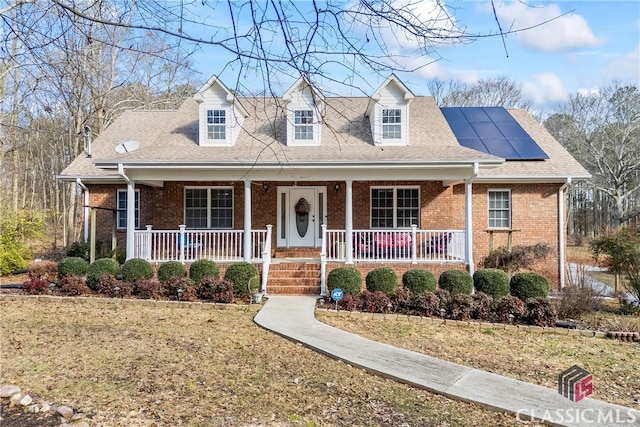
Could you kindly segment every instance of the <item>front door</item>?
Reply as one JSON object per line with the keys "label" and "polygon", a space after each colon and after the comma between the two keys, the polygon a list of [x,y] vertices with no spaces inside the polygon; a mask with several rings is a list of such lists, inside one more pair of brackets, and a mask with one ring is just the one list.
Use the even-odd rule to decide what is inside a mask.
{"label": "front door", "polygon": [[321,225],[325,219],[325,187],[281,187],[278,192],[280,201],[279,206],[279,228],[282,232],[278,232],[278,246],[293,247],[319,247],[321,240]]}

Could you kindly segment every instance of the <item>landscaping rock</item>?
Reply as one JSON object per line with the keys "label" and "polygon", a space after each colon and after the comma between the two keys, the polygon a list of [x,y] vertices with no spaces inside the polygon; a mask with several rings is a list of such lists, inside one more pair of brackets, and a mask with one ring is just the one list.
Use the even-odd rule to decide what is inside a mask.
{"label": "landscaping rock", "polygon": [[74,414],[74,410],[72,408],[62,405],[64,406],[58,406],[56,410],[56,413],[68,420],[72,418]]}
{"label": "landscaping rock", "polygon": [[22,391],[20,387],[13,385],[3,385],[5,386],[0,386],[0,398],[9,398],[14,395],[19,393]]}

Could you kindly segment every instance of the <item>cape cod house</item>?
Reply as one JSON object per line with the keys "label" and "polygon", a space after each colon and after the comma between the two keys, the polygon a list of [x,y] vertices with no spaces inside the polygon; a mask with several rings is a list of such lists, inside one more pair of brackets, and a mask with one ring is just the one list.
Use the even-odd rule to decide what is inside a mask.
{"label": "cape cod house", "polygon": [[416,96],[393,74],[369,97],[326,97],[302,76],[282,97],[238,98],[215,75],[176,111],[129,111],[123,114],[90,145],[89,151],[79,156],[61,173],[60,179],[74,181],[83,189],[85,198],[85,239],[92,219],[97,239],[111,239],[112,229],[120,245],[126,245],[126,258],[139,257],[156,264],[175,259],[187,263],[203,257],[217,261],[222,267],[241,260],[257,264],[265,293],[324,293],[326,275],[333,268],[347,264],[359,268],[363,274],[382,265],[391,267],[400,275],[410,268],[426,268],[437,274],[454,267],[472,272],[493,247],[546,243],[554,250],[552,256],[536,268],[557,289],[564,284],[565,187],[573,180],[590,178],[588,172],[537,122],[524,111],[499,108],[439,108],[432,97]]}

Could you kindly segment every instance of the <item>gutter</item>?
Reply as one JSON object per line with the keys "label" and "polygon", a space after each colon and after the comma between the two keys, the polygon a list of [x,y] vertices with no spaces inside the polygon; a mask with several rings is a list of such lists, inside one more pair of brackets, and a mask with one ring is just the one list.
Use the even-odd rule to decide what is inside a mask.
{"label": "gutter", "polygon": [[559,261],[558,259],[559,267],[559,279],[560,289],[565,288],[565,236],[566,232],[565,217],[565,212],[564,205],[566,200],[565,191],[572,181],[571,177],[568,177],[563,185],[558,189],[558,245]]}
{"label": "gutter", "polygon": [[78,176],[76,179],[76,184],[82,188],[84,193],[84,242],[88,242],[89,238],[89,192],[88,188],[84,185]]}
{"label": "gutter", "polygon": [[128,185],[131,181],[127,176],[124,171],[124,168],[122,163],[118,163],[117,167],[118,171],[118,174],[125,180]]}

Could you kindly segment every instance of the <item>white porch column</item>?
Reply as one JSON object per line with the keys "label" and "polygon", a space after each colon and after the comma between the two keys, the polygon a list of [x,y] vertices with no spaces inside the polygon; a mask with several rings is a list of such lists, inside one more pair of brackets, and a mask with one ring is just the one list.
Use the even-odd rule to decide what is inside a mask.
{"label": "white porch column", "polygon": [[473,216],[472,214],[473,210],[472,201],[472,179],[470,178],[465,181],[465,261],[468,266],[469,272],[472,276],[476,268],[473,262],[473,233],[472,220]]}
{"label": "white porch column", "polygon": [[345,224],[346,237],[345,247],[346,254],[345,264],[353,264],[353,212],[352,189],[353,180],[346,180],[345,193]]}
{"label": "white porch column", "polygon": [[251,180],[245,180],[244,183],[244,236],[243,245],[244,249],[243,254],[245,262],[251,262],[252,257],[251,238],[251,226],[252,222],[251,209]]}
{"label": "white porch column", "polygon": [[566,270],[565,261],[565,238],[566,232],[565,217],[566,189],[571,182],[571,178],[568,178],[566,183],[559,188],[558,195],[558,250],[559,258],[558,256],[559,272],[559,285],[562,290],[565,286],[565,268]]}
{"label": "white porch column", "polygon": [[126,260],[130,259],[134,257],[135,249],[134,235],[135,227],[135,181],[130,179],[127,183],[127,212],[126,210],[127,217],[126,240]]}

